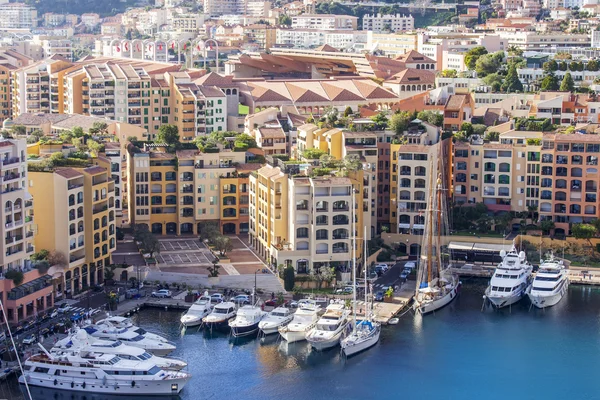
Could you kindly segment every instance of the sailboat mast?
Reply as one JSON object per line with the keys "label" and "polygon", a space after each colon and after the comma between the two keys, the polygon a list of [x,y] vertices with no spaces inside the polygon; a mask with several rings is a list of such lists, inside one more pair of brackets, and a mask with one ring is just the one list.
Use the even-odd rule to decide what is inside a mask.
{"label": "sailboat mast", "polygon": [[353,244],[353,266],[352,270],[353,274],[353,303],[352,307],[353,315],[353,329],[356,329],[356,249],[357,245],[356,230],[356,217],[355,219],[356,209],[355,211],[356,196],[354,186],[352,186],[352,220],[353,235],[354,239]]}
{"label": "sailboat mast", "polygon": [[363,255],[364,262],[364,276],[365,286],[364,290],[365,294],[365,319],[367,319],[369,307],[368,304],[368,291],[367,270],[367,243],[366,238],[367,232],[367,228],[365,225],[364,230],[363,239],[363,248],[364,256]]}
{"label": "sailboat mast", "polygon": [[[434,180],[430,178],[431,182],[430,183],[430,192],[428,208],[427,228],[425,233],[428,235],[427,257],[428,277],[427,283],[432,282],[432,236],[433,214],[433,190],[431,190],[433,185]],[[430,162],[431,169],[433,169],[433,162]]]}
{"label": "sailboat mast", "polygon": [[438,277],[441,277],[442,262],[441,245],[442,216],[441,204],[442,204],[441,197],[442,193],[441,186],[441,175],[439,175],[436,183],[437,199],[436,211],[437,213],[437,238],[436,249],[437,263]]}

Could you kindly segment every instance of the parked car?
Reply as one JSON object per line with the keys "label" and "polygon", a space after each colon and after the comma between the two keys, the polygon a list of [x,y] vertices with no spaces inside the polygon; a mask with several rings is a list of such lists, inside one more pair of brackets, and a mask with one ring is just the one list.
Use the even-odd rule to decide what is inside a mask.
{"label": "parked car", "polygon": [[139,292],[139,290],[137,289],[128,289],[126,292],[126,294],[130,296],[134,296],[138,294]]}
{"label": "parked car", "polygon": [[401,281],[404,282],[406,281],[409,275],[411,270],[406,270],[406,269],[401,272],[400,277]]}
{"label": "parked car", "polygon": [[76,322],[80,320],[84,317],[84,313],[80,312],[76,313],[74,313],[70,318],[71,322]]}
{"label": "parked car", "polygon": [[224,301],[224,297],[222,294],[218,293],[213,293],[211,296],[210,294],[211,302],[214,302],[219,303]]}
{"label": "parked car", "polygon": [[294,300],[293,300],[289,302],[289,307],[292,308],[298,308],[298,301]]}
{"label": "parked car", "polygon": [[53,310],[50,315],[50,318],[54,319],[55,318],[58,316],[59,312],[58,310]]}
{"label": "parked car", "polygon": [[162,290],[154,291],[151,294],[152,297],[163,298],[168,298],[172,297],[172,293],[170,290],[164,289],[160,289]]}
{"label": "parked car", "polygon": [[230,300],[236,304],[238,304],[243,305],[252,303],[251,302],[251,300],[250,296],[246,295],[237,295]]}
{"label": "parked car", "polygon": [[375,301],[380,301],[381,303],[384,299],[384,293],[383,291],[379,291],[375,293],[374,298]]}
{"label": "parked car", "polygon": [[24,331],[24,327],[21,325],[18,326],[12,330],[13,335],[17,335],[23,333]]}
{"label": "parked car", "polygon": [[46,313],[42,315],[40,321],[43,322],[44,322],[50,319],[51,317],[49,313]]}
{"label": "parked car", "polygon": [[46,337],[49,333],[50,332],[49,328],[45,328],[41,329],[39,333],[43,336]]}
{"label": "parked car", "polygon": [[72,308],[66,303],[62,303],[58,306],[57,311],[60,313],[64,313],[68,311],[68,310]]}
{"label": "parked car", "polygon": [[416,263],[414,262],[410,261],[405,263],[404,268],[407,269],[407,268],[412,270],[416,268]]}
{"label": "parked car", "polygon": [[270,299],[266,301],[265,302],[265,306],[274,307],[278,306],[277,305],[277,300],[275,299]]}
{"label": "parked car", "polygon": [[30,334],[23,339],[22,343],[25,345],[29,345],[33,344],[37,342],[37,338],[36,338],[35,334]]}
{"label": "parked car", "polygon": [[388,265],[384,263],[380,263],[375,266],[376,271],[377,269],[381,269],[384,272],[388,272],[386,271],[390,268],[389,267]]}

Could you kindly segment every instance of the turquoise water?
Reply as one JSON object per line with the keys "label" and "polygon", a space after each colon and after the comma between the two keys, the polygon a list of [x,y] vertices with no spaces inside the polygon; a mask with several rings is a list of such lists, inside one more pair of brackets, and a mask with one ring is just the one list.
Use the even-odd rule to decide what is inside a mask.
{"label": "turquoise water", "polygon": [[[545,311],[531,309],[526,301],[508,310],[481,312],[482,298],[485,287],[483,283],[466,283],[459,298],[443,310],[423,318],[406,314],[397,326],[385,327],[378,346],[345,361],[336,349],[321,353],[310,350],[305,342],[287,345],[270,336],[266,341],[242,339],[233,340],[224,335],[211,335],[191,329],[182,336],[178,327],[180,313],[157,310],[145,310],[135,317],[137,324],[148,330],[163,334],[176,342],[178,347],[173,355],[186,359],[194,377],[181,394],[181,399],[343,399],[399,398],[406,399],[600,399],[599,367],[600,359],[600,289],[571,286],[567,297],[558,305]],[[54,398],[74,398],[60,395]]]}

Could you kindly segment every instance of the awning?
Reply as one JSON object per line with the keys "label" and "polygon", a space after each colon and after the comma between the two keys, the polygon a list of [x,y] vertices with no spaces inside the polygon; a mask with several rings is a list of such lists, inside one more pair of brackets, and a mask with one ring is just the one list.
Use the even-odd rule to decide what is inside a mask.
{"label": "awning", "polygon": [[449,250],[468,251],[499,253],[503,250],[507,252],[511,251],[514,246],[512,242],[509,242],[505,244],[476,243],[466,242],[450,242],[448,248]]}

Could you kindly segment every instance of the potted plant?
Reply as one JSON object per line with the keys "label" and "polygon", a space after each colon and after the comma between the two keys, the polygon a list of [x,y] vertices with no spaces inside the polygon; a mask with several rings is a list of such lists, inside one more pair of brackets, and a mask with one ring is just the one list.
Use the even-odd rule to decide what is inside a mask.
{"label": "potted plant", "polygon": [[215,284],[219,283],[220,279],[219,278],[220,270],[219,272],[220,266],[217,259],[216,259],[212,261],[213,265],[212,266],[207,268],[209,273],[208,280],[211,285],[215,285]]}
{"label": "potted plant", "polygon": [[188,289],[186,296],[185,295],[184,301],[190,303],[194,302],[195,298],[195,297],[192,290],[190,289]]}

